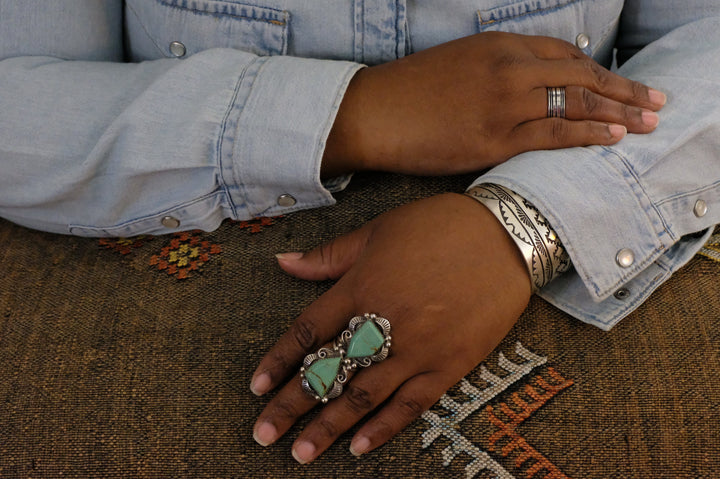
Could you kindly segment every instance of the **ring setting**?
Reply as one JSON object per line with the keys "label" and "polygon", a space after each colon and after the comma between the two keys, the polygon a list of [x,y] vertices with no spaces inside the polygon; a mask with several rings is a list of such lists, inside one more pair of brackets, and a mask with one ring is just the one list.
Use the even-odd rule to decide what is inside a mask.
{"label": "ring setting", "polygon": [[390,323],[387,319],[372,313],[367,313],[362,316],[357,316],[351,319],[348,328],[341,333],[334,343],[332,348],[321,348],[317,353],[309,354],[304,358],[303,365],[300,369],[301,385],[303,390],[324,404],[342,394],[343,386],[347,381],[351,370],[368,367],[374,363],[380,362],[388,357],[392,339],[390,335],[391,328]]}

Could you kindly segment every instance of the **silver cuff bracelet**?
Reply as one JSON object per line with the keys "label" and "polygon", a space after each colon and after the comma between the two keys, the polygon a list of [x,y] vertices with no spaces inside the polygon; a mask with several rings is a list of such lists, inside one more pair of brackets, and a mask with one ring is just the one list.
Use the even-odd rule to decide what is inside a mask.
{"label": "silver cuff bracelet", "polygon": [[497,218],[506,229],[520,250],[525,260],[530,276],[533,289],[535,291],[550,283],[553,279],[569,269],[571,265],[569,256],[556,234],[544,216],[531,204],[514,192],[499,185],[493,184],[480,184],[467,190],[465,194],[485,205]]}

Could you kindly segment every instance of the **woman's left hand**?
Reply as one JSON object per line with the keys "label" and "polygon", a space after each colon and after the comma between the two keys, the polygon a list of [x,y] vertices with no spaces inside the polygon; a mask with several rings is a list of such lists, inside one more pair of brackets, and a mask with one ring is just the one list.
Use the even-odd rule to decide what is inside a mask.
{"label": "woman's left hand", "polygon": [[280,266],[291,275],[310,280],[339,279],[335,285],[306,309],[261,361],[252,379],[251,388],[258,396],[267,393],[291,378],[263,410],[254,427],[254,438],[264,446],[276,441],[302,416],[318,405],[318,401],[302,390],[298,371],[304,357],[331,343],[347,326],[350,317],[375,312],[391,321],[392,345],[388,359],[357,372],[346,384],[342,395],[330,401],[300,433],[293,446],[292,454],[301,464],[314,460],[348,429],[372,413],[353,438],[350,451],[358,456],[381,446],[434,404],[444,392],[468,373],[494,349],[524,310],[531,294],[529,274],[517,248],[503,227],[485,207],[465,195],[447,194],[409,204],[384,214],[357,230],[305,254],[292,253],[278,256]]}

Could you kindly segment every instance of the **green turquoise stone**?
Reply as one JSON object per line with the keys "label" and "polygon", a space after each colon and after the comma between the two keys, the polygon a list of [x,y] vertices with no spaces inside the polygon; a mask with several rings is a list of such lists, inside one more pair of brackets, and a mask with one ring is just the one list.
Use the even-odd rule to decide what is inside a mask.
{"label": "green turquoise stone", "polygon": [[358,358],[372,356],[378,353],[381,349],[384,343],[384,337],[377,327],[371,321],[367,321],[360,326],[354,333],[347,350],[347,357],[352,358]]}
{"label": "green turquoise stone", "polygon": [[339,370],[342,358],[338,357],[319,359],[305,369],[305,377],[312,388],[317,392],[320,397],[324,397],[332,387]]}

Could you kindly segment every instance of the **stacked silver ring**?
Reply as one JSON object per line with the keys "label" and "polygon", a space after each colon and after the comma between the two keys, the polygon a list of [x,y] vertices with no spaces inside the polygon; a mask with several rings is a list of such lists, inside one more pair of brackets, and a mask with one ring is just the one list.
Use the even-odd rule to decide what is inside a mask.
{"label": "stacked silver ring", "polygon": [[566,114],[566,94],[565,87],[547,87],[547,117],[550,118],[556,117],[561,118],[565,118]]}

